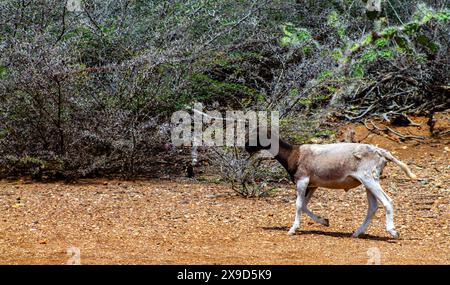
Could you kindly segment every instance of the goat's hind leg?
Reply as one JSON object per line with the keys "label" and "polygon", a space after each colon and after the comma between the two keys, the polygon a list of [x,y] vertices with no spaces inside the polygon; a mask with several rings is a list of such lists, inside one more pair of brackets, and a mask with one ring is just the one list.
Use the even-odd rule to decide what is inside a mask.
{"label": "goat's hind leg", "polygon": [[361,179],[361,181],[368,190],[381,202],[385,209],[386,215],[386,229],[389,234],[394,238],[398,238],[400,236],[395,229],[393,218],[393,209],[392,200],[383,190],[381,186],[378,181],[372,178],[368,178],[364,179]]}
{"label": "goat's hind leg", "polygon": [[295,219],[293,224],[288,233],[291,235],[295,234],[295,231],[299,228],[300,224],[300,220],[302,209],[303,204],[305,197],[305,192],[307,188],[309,181],[309,177],[305,177],[298,180],[297,179],[296,188],[297,195],[296,204],[296,210]]}
{"label": "goat's hind leg", "polygon": [[314,221],[325,226],[329,226],[329,220],[316,215],[310,211],[307,207],[308,204],[313,194],[317,188],[318,187],[308,187],[306,191],[305,199],[302,208],[303,212],[304,212]]}
{"label": "goat's hind leg", "polygon": [[374,215],[378,208],[377,198],[375,197],[369,189],[366,189],[367,196],[368,202],[368,209],[366,217],[361,225],[352,235],[352,237],[357,237],[364,233],[369,225]]}

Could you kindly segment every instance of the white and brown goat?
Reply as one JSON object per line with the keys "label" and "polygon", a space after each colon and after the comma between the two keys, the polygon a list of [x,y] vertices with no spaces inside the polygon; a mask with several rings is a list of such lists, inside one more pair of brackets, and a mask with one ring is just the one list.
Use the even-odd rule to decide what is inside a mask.
{"label": "white and brown goat", "polygon": [[[399,236],[395,229],[393,218],[393,208],[392,199],[385,193],[380,185],[379,180],[387,161],[391,161],[398,165],[412,180],[417,178],[405,164],[397,159],[389,152],[373,145],[354,143],[316,144],[291,145],[278,138],[279,148],[275,157],[288,172],[296,186],[297,192],[295,221],[289,231],[292,236],[299,227],[301,212],[305,212],[314,221],[328,227],[329,221],[312,213],[307,206],[315,190],[319,187],[349,190],[362,184],[365,186],[368,200],[368,208],[367,215],[360,227],[353,233],[352,237],[357,237],[364,233],[378,207],[378,201],[384,206],[386,213],[386,229],[391,236],[395,238]],[[270,146],[264,147],[260,145],[250,146],[247,142],[246,150],[252,154],[262,149],[269,149]]]}

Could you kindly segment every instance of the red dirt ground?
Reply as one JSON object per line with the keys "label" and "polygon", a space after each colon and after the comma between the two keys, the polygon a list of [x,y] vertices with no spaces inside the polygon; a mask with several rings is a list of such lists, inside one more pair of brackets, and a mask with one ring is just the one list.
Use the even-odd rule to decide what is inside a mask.
{"label": "red dirt ground", "polygon": [[[395,223],[400,235],[400,239],[390,239],[385,229],[384,209],[380,208],[365,235],[357,239],[349,237],[363,220],[367,207],[365,190],[361,187],[348,191],[319,189],[311,201],[311,210],[330,219],[330,228],[313,223],[307,216],[303,215],[301,230],[294,236],[289,236],[287,232],[293,220],[295,194],[293,185],[279,185],[276,193],[270,197],[249,199],[238,197],[226,185],[196,182],[181,179],[140,181],[96,180],[80,181],[76,184],[52,183],[33,183],[22,180],[0,182],[0,264],[64,264],[68,261],[67,249],[73,246],[80,249],[81,264],[368,264],[368,252],[374,249],[379,250],[382,264],[450,264],[450,183],[449,139],[430,139],[423,143],[412,141],[402,143],[387,134],[383,135],[369,134],[364,126],[352,126],[356,131],[356,139],[384,147],[408,164],[422,180],[411,182],[397,166],[389,163],[384,172],[383,187],[394,201]],[[403,133],[424,134],[422,127],[396,128]]]}

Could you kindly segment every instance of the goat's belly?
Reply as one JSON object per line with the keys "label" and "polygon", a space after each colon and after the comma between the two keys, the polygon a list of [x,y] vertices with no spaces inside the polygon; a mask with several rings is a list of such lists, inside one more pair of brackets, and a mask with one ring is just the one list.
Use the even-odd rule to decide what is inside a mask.
{"label": "goat's belly", "polygon": [[333,189],[344,189],[346,190],[357,187],[361,184],[360,181],[350,176],[345,177],[345,178],[337,180],[333,180],[321,179],[318,177],[311,177],[310,180],[309,186],[316,187],[321,187]]}

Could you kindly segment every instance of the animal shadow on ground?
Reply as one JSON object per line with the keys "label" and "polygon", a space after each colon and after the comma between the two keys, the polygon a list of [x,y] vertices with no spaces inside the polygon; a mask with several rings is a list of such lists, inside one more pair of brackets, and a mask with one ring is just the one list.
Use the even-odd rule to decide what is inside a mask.
{"label": "animal shadow on ground", "polygon": [[[302,235],[321,235],[333,237],[346,238],[354,238],[350,236],[353,234],[352,233],[340,232],[333,232],[317,230],[300,230],[296,233]],[[364,234],[358,237],[360,239],[383,241],[389,242],[390,241],[397,240],[390,237],[385,236],[385,237],[376,236],[368,234]],[[277,226],[273,227],[262,227],[263,230],[270,231],[282,231],[287,233],[288,232],[290,228],[289,227],[281,226]]]}

